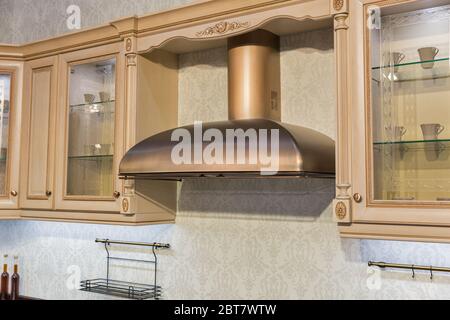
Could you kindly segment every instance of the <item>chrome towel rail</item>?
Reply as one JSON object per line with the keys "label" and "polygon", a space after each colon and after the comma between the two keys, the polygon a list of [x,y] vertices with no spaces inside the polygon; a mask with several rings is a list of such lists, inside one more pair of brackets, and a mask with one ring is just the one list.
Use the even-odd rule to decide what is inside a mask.
{"label": "chrome towel rail", "polygon": [[415,278],[415,271],[426,271],[430,272],[431,276],[431,279],[433,279],[433,272],[441,272],[450,273],[450,268],[446,267],[425,266],[419,265],[395,264],[397,263],[374,262],[370,261],[368,262],[369,267],[375,266],[384,269],[388,268],[397,269],[402,269],[411,270],[412,272],[412,277]]}
{"label": "chrome towel rail", "polygon": [[152,247],[157,248],[164,248],[168,249],[170,248],[170,244],[155,243],[135,242],[127,241],[123,241],[104,239],[96,239],[95,241],[96,243],[111,244],[127,245],[136,246]]}

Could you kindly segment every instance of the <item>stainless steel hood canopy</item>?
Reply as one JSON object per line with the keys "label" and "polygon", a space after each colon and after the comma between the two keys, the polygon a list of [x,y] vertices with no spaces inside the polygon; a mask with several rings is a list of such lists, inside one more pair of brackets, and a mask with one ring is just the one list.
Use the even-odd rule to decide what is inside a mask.
{"label": "stainless steel hood canopy", "polygon": [[[239,128],[245,131],[252,128],[279,129],[279,154],[278,173],[274,176],[321,176],[332,177],[335,171],[334,156],[334,142],[326,136],[310,129],[283,124],[271,120],[261,119],[239,120],[210,123],[203,125],[203,131],[213,128],[220,130],[224,138],[223,145],[225,146],[226,130]],[[172,150],[179,143],[170,141],[173,130],[169,130],[143,141],[130,150],[122,161],[120,168],[120,175],[127,178],[172,179],[177,180],[190,177],[268,177],[275,177],[262,175],[260,171],[269,165],[258,162],[251,165],[248,157],[249,153],[245,152],[247,164],[224,165],[220,164],[187,164],[175,165],[172,160]],[[194,138],[194,126],[182,127],[188,130]],[[202,153],[210,142],[202,142],[201,148]]]}
{"label": "stainless steel hood canopy", "polygon": [[[224,150],[226,154],[227,129],[241,129],[245,132],[250,129],[260,130],[264,129],[269,132],[267,145],[271,146],[270,135],[271,130],[278,129],[279,135],[279,154],[278,169],[276,175],[262,175],[262,171],[268,167],[267,163],[249,161],[249,144],[246,145],[245,164],[208,164],[204,162],[187,164],[175,164],[172,159],[172,152],[178,143],[170,140],[175,129],[164,132],[149,138],[138,144],[129,151],[122,160],[119,170],[122,178],[131,179],[180,180],[191,177],[260,178],[290,177],[335,177],[335,144],[332,139],[316,131],[302,127],[281,123],[280,94],[280,71],[279,40],[277,36],[264,30],[258,30],[253,32],[230,39],[228,45],[229,56],[228,61],[229,111],[229,121],[202,124],[202,132],[213,129],[222,134]],[[192,150],[204,151],[211,142],[192,141]],[[194,138],[195,129],[194,125],[181,128],[187,130]]]}

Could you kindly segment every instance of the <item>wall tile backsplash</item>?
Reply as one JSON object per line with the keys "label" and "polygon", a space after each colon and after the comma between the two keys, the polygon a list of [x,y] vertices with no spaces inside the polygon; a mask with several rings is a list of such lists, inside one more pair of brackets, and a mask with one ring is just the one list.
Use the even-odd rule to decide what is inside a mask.
{"label": "wall tile backsplash", "polygon": [[[176,225],[131,227],[23,221],[0,222],[0,253],[20,254],[23,294],[48,299],[104,299],[108,297],[71,290],[76,280],[105,276],[105,254],[102,246],[93,242],[97,237],[123,240],[171,243],[172,249],[160,252],[159,283],[164,287],[164,298],[169,299],[436,299],[450,298],[450,278],[437,273],[433,282],[426,273],[420,273],[414,281],[408,272],[377,273],[367,268],[367,260],[376,260],[429,265],[450,265],[449,245],[378,241],[344,240],[339,237],[336,225],[332,220],[331,200],[334,196],[334,180],[291,180],[270,181],[240,180],[188,180],[181,186],[179,212]],[[282,103],[284,121],[313,128],[334,138],[336,127],[334,76],[333,31],[329,29],[283,37],[281,41]],[[83,25],[93,25],[123,15],[161,9],[189,1],[92,1],[8,0],[0,2],[0,9],[13,5],[16,34],[0,33],[4,41],[24,42],[64,32],[64,9],[69,3],[77,3],[87,15],[83,17]],[[180,125],[189,124],[196,120],[210,121],[227,119],[226,66],[226,48],[180,55]],[[152,282],[152,272],[119,263],[113,266],[113,276],[120,279]],[[138,250],[122,254],[143,256],[144,252]],[[2,32],[6,27],[0,21]]]}

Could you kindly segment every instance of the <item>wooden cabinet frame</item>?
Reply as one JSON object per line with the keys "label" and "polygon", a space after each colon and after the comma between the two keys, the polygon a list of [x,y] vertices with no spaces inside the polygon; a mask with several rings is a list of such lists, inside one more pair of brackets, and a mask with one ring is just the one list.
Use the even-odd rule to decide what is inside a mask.
{"label": "wooden cabinet frame", "polygon": [[0,72],[11,74],[10,116],[9,121],[8,150],[6,170],[5,195],[0,196],[0,209],[7,211],[0,212],[0,219],[3,215],[7,218],[17,216],[16,212],[9,210],[15,210],[19,208],[19,186],[20,164],[21,126],[22,104],[23,67],[23,62],[4,61],[0,60]]}
{"label": "wooden cabinet frame", "polygon": [[[28,62],[25,64],[24,83],[24,102],[22,139],[23,143],[21,156],[22,170],[20,190],[21,190],[20,197],[21,208],[42,209],[52,209],[54,206],[54,181],[55,149],[55,138],[57,90],[58,62],[58,57],[49,57]],[[46,165],[43,172],[39,172],[33,171],[32,166],[35,161],[33,150],[32,144],[34,140],[33,134],[38,132],[33,132],[34,126],[38,129],[47,130],[47,137],[46,141],[42,141],[45,154],[42,160]],[[39,108],[47,108],[48,115],[43,120],[48,122],[48,128],[41,128],[42,123],[38,117],[43,110],[39,110]],[[32,192],[31,187],[33,183],[44,184],[40,194]],[[47,92],[38,92],[37,85],[46,86]],[[47,74],[47,79],[35,79],[40,73]],[[35,84],[35,80],[41,82]],[[34,178],[36,182],[32,182]],[[32,123],[35,121],[39,123]]]}
{"label": "wooden cabinet frame", "polygon": [[[370,74],[370,55],[368,45],[368,35],[366,25],[368,8],[373,5],[384,6],[399,4],[419,5],[419,1],[411,0],[356,0],[349,2],[351,16],[347,23],[346,35],[348,52],[348,58],[343,58],[349,67],[345,77],[341,72],[338,81],[338,88],[349,93],[348,110],[340,103],[339,110],[341,115],[338,124],[341,139],[338,144],[338,189],[337,198],[334,203],[335,215],[342,236],[359,238],[450,242],[450,203],[441,203],[431,202],[413,203],[405,201],[379,201],[373,200],[372,189],[371,124],[371,109],[370,92],[368,78]],[[350,85],[344,90],[343,78]],[[337,50],[337,55],[342,54],[345,50]],[[340,94],[340,99],[346,99]]]}
{"label": "wooden cabinet frame", "polygon": [[[52,197],[32,196],[28,195],[29,168],[23,174],[21,189],[27,192],[21,196],[23,207],[19,214],[22,219],[36,219],[66,221],[82,221],[100,223],[141,224],[174,222],[175,216],[171,208],[167,208],[138,192],[134,183],[129,181],[122,188],[122,181],[116,181],[118,191],[125,196],[117,200],[112,198],[104,199],[84,197],[70,197],[65,195],[65,185],[67,153],[67,98],[68,70],[70,65],[80,63],[114,55],[117,59],[117,79],[115,160],[116,168],[125,151],[138,142],[134,126],[139,108],[137,85],[139,74],[139,57],[177,38],[191,39],[192,43],[222,41],[229,37],[254,30],[275,19],[290,19],[298,21],[307,29],[309,25],[324,22],[323,26],[328,26],[333,16],[343,14],[349,11],[347,1],[335,0],[211,0],[142,17],[131,17],[115,21],[107,25],[21,46],[0,46],[0,57],[20,61],[36,61],[36,69],[41,64],[57,64],[58,73],[57,78],[56,123],[54,133],[54,174],[50,169],[46,178],[49,191],[52,191]],[[234,26],[236,21],[241,23],[238,28],[221,28],[221,26]],[[23,151],[24,157],[29,157],[27,144]],[[28,123],[30,114],[25,113],[25,122]],[[29,138],[25,129],[23,136]],[[153,68],[147,64],[146,68]]]}
{"label": "wooden cabinet frame", "polygon": [[124,80],[125,68],[123,56],[121,52],[122,45],[118,43],[80,51],[65,54],[60,56],[59,93],[57,116],[58,120],[56,146],[57,144],[56,170],[58,178],[55,184],[55,208],[58,210],[120,212],[120,202],[112,193],[110,197],[72,196],[66,195],[67,169],[68,139],[68,120],[69,74],[71,66],[114,58],[116,59],[116,73],[115,126],[114,130],[115,140],[114,161],[113,159],[114,190],[122,194],[122,182],[118,177],[118,166],[124,153],[123,139],[124,127],[123,121],[124,117]]}
{"label": "wooden cabinet frame", "polygon": [[[134,183],[116,180],[116,190],[127,196],[120,199],[108,198],[70,197],[65,195],[67,124],[68,71],[70,65],[114,56],[117,60],[115,151],[115,172],[123,154],[138,141],[134,128],[138,106],[137,84],[139,73],[139,57],[163,46],[173,39],[189,39],[196,43],[211,41],[223,41],[228,37],[254,30],[275,18],[287,18],[303,22],[333,20],[335,37],[336,75],[338,128],[336,158],[337,156],[336,197],[334,204],[334,213],[343,237],[436,241],[450,242],[450,204],[394,205],[369,201],[368,177],[372,174],[367,163],[368,147],[367,123],[368,93],[366,89],[367,62],[366,47],[366,6],[377,4],[418,3],[419,0],[211,0],[142,17],[131,17],[115,21],[107,25],[55,38],[21,46],[0,46],[0,59],[9,60],[4,66],[16,70],[16,88],[22,88],[22,62],[36,60],[36,67],[57,65],[58,97],[56,101],[55,154],[54,190],[52,199],[33,199],[27,195],[27,177],[22,178],[19,192],[23,208],[19,213],[23,219],[38,219],[68,221],[82,221],[102,223],[137,224],[159,223],[153,214],[130,212],[130,201],[124,210],[123,200],[133,199],[136,195]],[[13,146],[20,146],[20,92],[16,99],[16,113],[12,126]],[[13,165],[10,175],[11,188],[18,188],[19,168]],[[0,209],[18,209],[17,199],[7,199],[4,207],[0,198]],[[15,163],[21,161],[18,152],[11,149],[11,161]],[[16,212],[0,210],[0,217],[12,218]],[[28,160],[26,143],[21,154]],[[24,120],[28,124],[29,116],[25,109]],[[50,170],[48,176],[50,189],[52,179]],[[30,104],[25,98],[25,107]]]}

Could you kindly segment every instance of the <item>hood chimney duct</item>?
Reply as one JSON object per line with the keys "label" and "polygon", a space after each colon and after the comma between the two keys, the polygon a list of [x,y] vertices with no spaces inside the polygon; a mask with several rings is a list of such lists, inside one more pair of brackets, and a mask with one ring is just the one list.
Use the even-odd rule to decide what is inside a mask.
{"label": "hood chimney duct", "polygon": [[268,119],[276,121],[281,121],[280,72],[280,62],[279,37],[272,33],[261,29],[228,39],[228,88],[229,120],[264,119]]}

